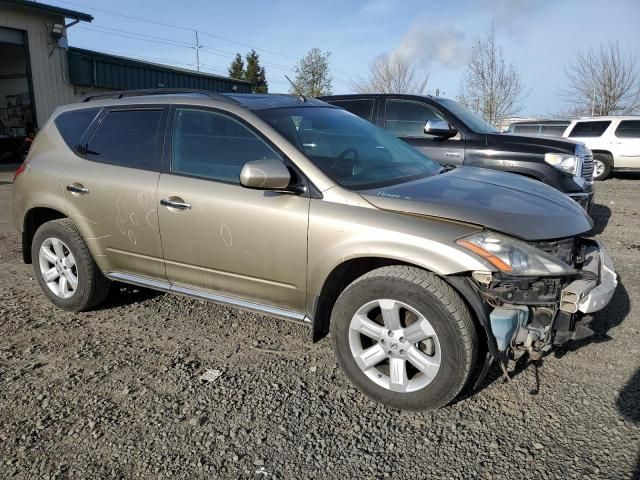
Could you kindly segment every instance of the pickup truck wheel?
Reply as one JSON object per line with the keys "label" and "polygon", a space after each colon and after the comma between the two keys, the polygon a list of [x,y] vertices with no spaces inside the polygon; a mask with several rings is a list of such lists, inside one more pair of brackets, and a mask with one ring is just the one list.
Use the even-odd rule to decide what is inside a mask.
{"label": "pickup truck wheel", "polygon": [[333,309],[330,326],[332,340],[338,363],[348,378],[366,395],[377,401],[397,409],[410,410],[432,409],[448,404],[458,395],[468,380],[475,363],[478,348],[476,330],[468,309],[458,294],[440,278],[421,269],[405,266],[390,266],[374,270],[357,279],[342,292]]}
{"label": "pickup truck wheel", "polygon": [[594,153],[594,180],[601,181],[606,179],[610,175],[613,161],[610,155],[603,153]]}
{"label": "pickup truck wheel", "polygon": [[101,273],[94,261],[87,247],[75,226],[69,219],[60,219],[44,223],[39,227],[34,236],[31,248],[35,275],[43,291],[50,301],[60,308],[71,311],[81,311],[89,309],[104,300],[108,293],[110,284],[109,280]]}

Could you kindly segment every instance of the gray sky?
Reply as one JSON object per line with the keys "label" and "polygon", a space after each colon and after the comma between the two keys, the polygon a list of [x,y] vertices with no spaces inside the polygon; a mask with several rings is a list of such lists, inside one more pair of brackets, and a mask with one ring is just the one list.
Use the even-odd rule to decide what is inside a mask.
{"label": "gray sky", "polygon": [[[430,72],[429,92],[438,88],[449,97],[455,97],[470,48],[494,20],[498,37],[506,58],[520,70],[529,92],[521,114],[542,115],[558,112],[562,106],[558,93],[567,82],[564,69],[580,51],[614,41],[640,59],[640,0],[556,0],[458,0],[444,1],[384,0],[266,1],[262,0],[222,1],[191,0],[187,2],[115,0],[48,0],[49,3],[94,14],[94,24],[73,26],[69,31],[70,45],[142,58],[161,63],[169,63],[185,68],[195,68],[194,33],[188,29],[201,29],[200,41],[205,47],[200,50],[202,70],[223,75],[235,52],[245,53],[252,46],[258,48],[266,67],[271,91],[287,91],[285,76],[297,59],[314,47],[330,51],[334,93],[350,93],[350,80],[366,73],[369,62],[380,53],[399,50],[415,58],[420,68]],[[166,23],[161,25],[124,17],[123,15]],[[166,25],[178,25],[186,28],[174,28]]]}

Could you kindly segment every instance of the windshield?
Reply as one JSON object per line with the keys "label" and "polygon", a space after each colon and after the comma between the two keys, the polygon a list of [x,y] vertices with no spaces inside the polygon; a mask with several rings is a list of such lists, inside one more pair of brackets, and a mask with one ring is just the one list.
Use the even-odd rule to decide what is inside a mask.
{"label": "windshield", "polygon": [[289,140],[324,172],[340,185],[355,190],[373,188],[400,183],[433,175],[441,171],[442,167],[408,145],[368,122],[352,114],[340,109],[328,107],[299,107],[264,110],[254,112]]}
{"label": "windshield", "polygon": [[436,100],[462,121],[469,128],[476,133],[500,133],[500,131],[480,117],[457,102],[449,99],[443,99],[441,98]]}

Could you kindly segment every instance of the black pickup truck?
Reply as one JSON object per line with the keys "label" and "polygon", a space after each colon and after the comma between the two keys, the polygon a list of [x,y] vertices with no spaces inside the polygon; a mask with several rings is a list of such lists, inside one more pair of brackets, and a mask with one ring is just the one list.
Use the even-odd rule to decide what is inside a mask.
{"label": "black pickup truck", "polygon": [[349,111],[387,130],[443,165],[463,165],[487,168],[520,174],[543,182],[568,195],[589,211],[594,201],[593,178],[593,160],[590,150],[580,143],[562,139],[521,136],[501,133],[494,127],[455,101],[441,97],[388,94],[360,94],[319,97],[319,99]]}

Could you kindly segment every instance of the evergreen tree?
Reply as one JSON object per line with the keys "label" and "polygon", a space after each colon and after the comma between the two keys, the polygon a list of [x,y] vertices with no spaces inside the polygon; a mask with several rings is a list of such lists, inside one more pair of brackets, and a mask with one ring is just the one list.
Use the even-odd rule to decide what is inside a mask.
{"label": "evergreen tree", "polygon": [[[330,52],[323,52],[317,48],[313,48],[300,61],[294,69],[296,73],[295,84],[305,96],[314,97],[325,95],[330,95],[332,92],[332,80],[329,68],[329,62]],[[292,87],[290,90],[293,95],[298,93],[297,89]]]}
{"label": "evergreen tree", "polygon": [[245,71],[244,68],[244,62],[242,56],[238,52],[228,69],[228,74],[230,78],[238,79],[240,80],[244,78]]}
{"label": "evergreen tree", "polygon": [[266,80],[266,73],[264,67],[260,67],[260,61],[259,56],[253,48],[246,56],[246,69],[244,73],[244,80],[249,81],[251,84],[252,93],[268,93],[268,84]]}

